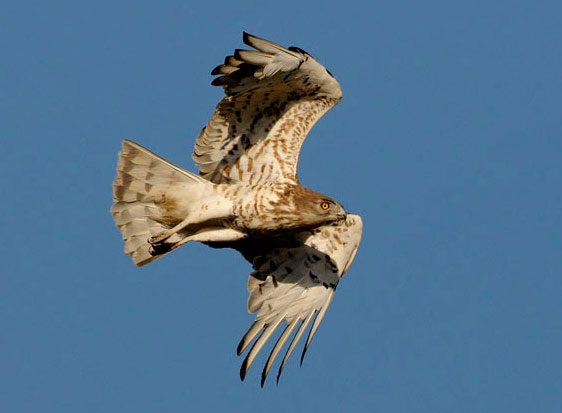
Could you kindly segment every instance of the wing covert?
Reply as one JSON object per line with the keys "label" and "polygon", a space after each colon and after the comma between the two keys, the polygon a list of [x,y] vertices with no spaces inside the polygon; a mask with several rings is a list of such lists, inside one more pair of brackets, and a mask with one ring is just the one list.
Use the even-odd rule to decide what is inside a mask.
{"label": "wing covert", "polygon": [[220,101],[207,125],[198,136],[192,157],[199,166],[200,175],[215,183],[238,182],[256,183],[270,181],[286,181],[297,182],[297,167],[300,148],[307,134],[320,117],[335,105],[342,97],[341,88],[336,79],[319,63],[303,50],[293,47],[285,48],[269,41],[244,33],[243,42],[257,50],[252,51],[237,49],[233,55],[226,58],[224,64],[217,66],[211,73],[219,76],[211,84],[223,87],[227,96]]}
{"label": "wing covert", "polygon": [[293,332],[294,334],[279,368],[278,380],[287,360],[307,328],[312,322],[301,357],[301,362],[330,304],[340,279],[348,269],[355,256],[360,242],[362,230],[362,221],[358,215],[348,214],[347,220],[339,225],[321,227],[316,230],[300,234],[304,242],[299,246],[275,248],[253,259],[254,272],[249,276],[248,287],[250,295],[248,301],[248,312],[258,312],[254,322],[242,339],[236,352],[240,355],[255,341],[242,364],[240,373],[243,380],[254,359],[272,335],[282,323],[286,322],[284,329],[271,352],[262,373],[262,387],[276,358]]}

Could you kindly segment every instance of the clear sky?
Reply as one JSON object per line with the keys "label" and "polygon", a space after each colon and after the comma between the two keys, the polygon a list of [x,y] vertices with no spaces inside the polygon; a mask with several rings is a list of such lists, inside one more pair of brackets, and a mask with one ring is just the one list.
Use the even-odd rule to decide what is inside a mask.
{"label": "clear sky", "polygon": [[[2,242],[0,272],[0,410],[4,412],[115,412],[276,411],[487,412],[561,412],[562,406],[562,7],[561,1],[411,1],[381,2],[269,2],[109,1],[4,2],[0,16],[0,158]],[[364,216],[364,238],[355,262],[342,282],[301,369],[296,356],[290,360],[278,386],[270,379],[263,390],[259,388],[262,354],[242,384],[237,376],[241,360],[235,353],[237,343],[254,317],[246,312],[248,264],[235,251],[216,251],[196,243],[138,270],[123,253],[121,237],[110,216],[111,187],[121,140],[129,137],[181,166],[195,171],[191,156],[193,142],[223,93],[210,85],[210,70],[236,48],[242,47],[242,30],[309,51],[341,81],[345,99],[319,122],[304,145],[299,172],[304,185],[337,198],[350,211]]]}

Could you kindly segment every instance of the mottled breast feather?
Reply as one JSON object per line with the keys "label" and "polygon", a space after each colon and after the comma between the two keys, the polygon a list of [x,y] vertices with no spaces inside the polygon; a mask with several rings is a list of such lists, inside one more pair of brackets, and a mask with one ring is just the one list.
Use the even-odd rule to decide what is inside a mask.
{"label": "mottled breast feather", "polygon": [[258,355],[277,334],[262,372],[262,387],[278,355],[282,353],[277,380],[299,342],[305,341],[301,362],[329,307],[339,282],[354,260],[362,235],[362,222],[360,216],[350,213],[336,200],[300,185],[297,174],[299,155],[302,144],[313,125],[342,98],[341,88],[336,79],[308,53],[297,47],[285,48],[271,42],[244,33],[244,42],[256,50],[237,50],[211,73],[217,76],[212,85],[223,86],[226,96],[219,103],[214,114],[196,141],[193,157],[199,168],[199,176],[170,163],[147,149],[131,141],[123,141],[113,188],[113,204],[111,212],[124,241],[124,250],[138,267],[147,264],[190,242],[201,242],[215,248],[235,248],[254,266],[248,280],[248,311],[256,314],[255,320],[241,340],[237,350],[239,355],[247,353],[239,373],[243,380]]}
{"label": "mottled breast feather", "polygon": [[307,53],[300,49],[292,47],[288,49],[263,39],[244,33],[244,43],[257,50],[236,50],[233,56],[228,56],[223,64],[216,67],[211,74],[222,75],[213,81],[213,85],[223,86],[227,96],[220,101],[213,116],[199,135],[195,145],[193,158],[198,165],[200,175],[215,183],[244,182],[254,184],[276,181],[298,182],[297,169],[300,148],[309,131],[317,121],[342,98],[341,88],[337,80],[319,63]]}

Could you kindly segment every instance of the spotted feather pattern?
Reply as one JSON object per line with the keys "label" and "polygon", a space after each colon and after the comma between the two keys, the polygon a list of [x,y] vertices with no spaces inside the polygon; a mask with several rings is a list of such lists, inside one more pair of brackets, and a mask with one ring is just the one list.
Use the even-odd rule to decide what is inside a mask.
{"label": "spotted feather pattern", "polygon": [[278,380],[289,357],[308,326],[312,323],[301,358],[301,362],[330,304],[339,281],[348,269],[355,257],[362,235],[362,219],[357,215],[349,213],[346,221],[338,225],[324,226],[312,231],[304,231],[297,235],[303,242],[299,245],[273,248],[261,255],[254,257],[253,264],[255,272],[250,275],[248,283],[249,296],[248,305],[248,312],[258,312],[256,319],[241,341],[238,347],[238,354],[243,353],[248,347],[255,340],[242,365],[240,373],[243,380],[254,360],[269,338],[282,323],[286,321],[286,326],[273,348],[262,372],[262,387],[277,356],[293,332],[296,331],[280,365],[277,378]]}
{"label": "spotted feather pattern", "polygon": [[302,143],[315,123],[342,98],[340,84],[325,68],[307,53],[300,49],[292,47],[288,49],[263,39],[244,33],[244,42],[257,50],[236,50],[233,56],[228,56],[223,64],[216,67],[211,74],[221,75],[212,82],[223,87],[227,96],[219,102],[214,114],[196,141],[193,158],[199,166],[200,175],[215,183],[244,182],[254,184],[276,181],[296,183],[298,158]]}
{"label": "spotted feather pattern", "polygon": [[297,174],[299,151],[312,126],[342,98],[341,86],[326,69],[306,52],[296,47],[285,48],[269,41],[244,33],[244,42],[255,50],[237,50],[211,73],[218,76],[212,84],[224,87],[226,96],[219,103],[214,114],[196,141],[193,157],[199,167],[200,177],[174,165],[136,143],[124,140],[114,183],[112,215],[123,236],[125,251],[138,266],[144,265],[191,241],[201,242],[216,248],[235,248],[252,264],[254,271],[248,279],[248,310],[257,317],[238,345],[238,355],[249,349],[239,373],[243,379],[257,356],[275,334],[280,333],[269,355],[262,373],[262,387],[281,350],[285,350],[278,372],[277,380],[298,343],[307,332],[301,362],[329,307],[339,281],[353,261],[361,239],[362,223],[358,215],[350,214],[334,199],[301,186]]}

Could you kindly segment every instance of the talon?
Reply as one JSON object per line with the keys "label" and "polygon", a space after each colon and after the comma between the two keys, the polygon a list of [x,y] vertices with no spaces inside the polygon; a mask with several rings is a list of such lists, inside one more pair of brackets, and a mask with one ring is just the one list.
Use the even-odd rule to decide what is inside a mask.
{"label": "talon", "polygon": [[152,245],[164,242],[167,237],[164,236],[167,234],[163,233],[159,233],[149,238],[148,241]]}
{"label": "talon", "polygon": [[176,243],[158,242],[152,242],[150,237],[147,241],[151,244],[148,251],[151,256],[156,256],[164,254],[172,250],[175,244]]}

